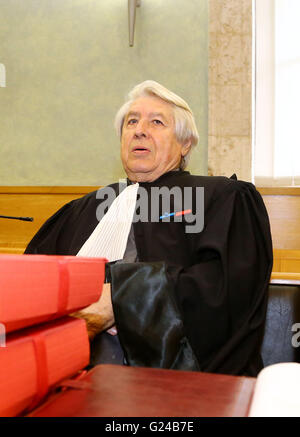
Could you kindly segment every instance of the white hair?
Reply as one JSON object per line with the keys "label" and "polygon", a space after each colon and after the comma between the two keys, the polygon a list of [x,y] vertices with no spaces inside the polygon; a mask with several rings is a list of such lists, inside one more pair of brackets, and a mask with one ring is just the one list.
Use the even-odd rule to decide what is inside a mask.
{"label": "white hair", "polygon": [[194,116],[188,104],[180,97],[157,82],[151,80],[147,80],[137,85],[129,92],[127,101],[122,106],[117,113],[115,119],[115,127],[118,135],[121,139],[122,134],[122,130],[125,118],[132,104],[137,98],[147,96],[155,96],[170,104],[173,108],[173,112],[175,125],[175,134],[178,142],[183,145],[190,141],[192,147],[186,156],[182,158],[181,167],[183,170],[187,165],[193,147],[198,143],[199,137],[195,122]]}

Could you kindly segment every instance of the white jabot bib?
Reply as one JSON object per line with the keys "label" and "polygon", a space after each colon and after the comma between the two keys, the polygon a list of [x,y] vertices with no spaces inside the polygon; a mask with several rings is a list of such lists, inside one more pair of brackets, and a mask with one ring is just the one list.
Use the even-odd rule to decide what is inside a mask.
{"label": "white jabot bib", "polygon": [[112,203],[108,211],[103,217],[90,236],[83,245],[77,254],[77,256],[88,257],[102,257],[111,262],[123,259],[132,222],[135,209],[138,188],[139,184],[137,183],[132,185],[127,186]]}

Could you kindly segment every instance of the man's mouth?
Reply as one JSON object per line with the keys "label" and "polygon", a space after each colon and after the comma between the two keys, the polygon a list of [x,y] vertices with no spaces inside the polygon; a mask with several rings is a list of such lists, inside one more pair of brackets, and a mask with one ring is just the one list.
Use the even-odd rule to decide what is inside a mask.
{"label": "man's mouth", "polygon": [[149,153],[150,151],[149,149],[143,146],[135,146],[132,150],[133,153],[136,154],[142,154]]}

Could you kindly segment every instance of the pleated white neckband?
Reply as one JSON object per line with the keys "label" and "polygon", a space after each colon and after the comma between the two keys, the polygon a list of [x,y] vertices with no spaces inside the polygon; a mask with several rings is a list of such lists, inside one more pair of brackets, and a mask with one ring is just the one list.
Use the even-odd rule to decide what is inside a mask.
{"label": "pleated white neckband", "polygon": [[111,262],[123,259],[132,222],[135,209],[138,188],[140,184],[136,183],[125,188],[113,202],[108,211],[100,221],[90,236],[83,245],[77,254],[77,256],[88,257],[102,257]]}

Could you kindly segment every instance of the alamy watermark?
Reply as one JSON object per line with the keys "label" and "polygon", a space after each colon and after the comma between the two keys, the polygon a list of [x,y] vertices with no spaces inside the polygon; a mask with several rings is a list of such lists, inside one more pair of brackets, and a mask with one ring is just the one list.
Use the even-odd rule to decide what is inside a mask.
{"label": "alamy watermark", "polygon": [[294,323],[291,328],[292,332],[296,332],[292,337],[292,345],[295,349],[296,348],[300,346],[300,323]]}
{"label": "alamy watermark", "polygon": [[6,332],[5,325],[1,323],[0,324],[0,348],[2,347],[6,347]]}
{"label": "alamy watermark", "polygon": [[[132,220],[133,223],[138,222],[183,222],[185,225],[185,233],[198,233],[202,231],[204,227],[204,187],[182,187],[175,186],[170,188],[165,186],[159,187],[152,187],[148,190],[142,186],[139,186],[136,199],[135,210]],[[96,198],[102,200],[96,211],[97,220],[100,221],[117,197],[115,190],[111,187],[106,187],[98,190]],[[116,210],[116,216],[112,218],[113,222],[122,222],[126,221],[128,212],[131,208],[124,208],[121,210]],[[121,194],[127,186],[126,182],[119,180],[119,193]],[[129,197],[132,195],[129,191],[128,196],[128,203],[133,200]]]}
{"label": "alamy watermark", "polygon": [[6,69],[4,64],[0,63],[0,87],[6,87]]}

